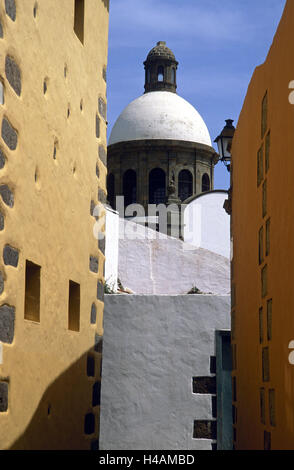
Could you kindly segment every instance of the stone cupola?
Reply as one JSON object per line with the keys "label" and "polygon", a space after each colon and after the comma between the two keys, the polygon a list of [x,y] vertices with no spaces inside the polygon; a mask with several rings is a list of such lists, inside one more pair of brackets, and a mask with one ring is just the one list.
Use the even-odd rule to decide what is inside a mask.
{"label": "stone cupola", "polygon": [[145,93],[155,91],[167,91],[176,93],[177,84],[176,83],[176,73],[178,64],[173,53],[166,45],[166,41],[159,41],[155,47],[150,51],[144,64],[145,70]]}

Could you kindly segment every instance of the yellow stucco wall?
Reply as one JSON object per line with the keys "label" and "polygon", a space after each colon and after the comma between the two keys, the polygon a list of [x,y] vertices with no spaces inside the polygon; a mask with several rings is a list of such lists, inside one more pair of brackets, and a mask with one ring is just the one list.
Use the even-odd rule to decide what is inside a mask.
{"label": "yellow stucco wall", "polygon": [[[234,242],[232,288],[235,293],[232,311],[235,318],[232,344],[236,346],[236,367],[232,374],[236,381],[235,414],[235,449],[294,449],[294,366],[289,363],[289,342],[294,339],[294,292],[293,288],[294,270],[294,215],[293,192],[294,166],[293,152],[294,146],[294,106],[289,101],[289,84],[294,78],[294,1],[288,0],[284,13],[265,63],[256,69],[249,86],[234,138],[232,151],[233,159],[232,233]],[[269,131],[270,137],[269,170],[265,171],[265,154],[263,154],[264,172],[260,185],[257,185],[257,154]],[[266,92],[268,99],[267,124],[265,135],[261,135],[262,102]],[[262,216],[262,188],[265,181],[267,185],[267,212]],[[265,239],[266,223],[270,218],[270,253],[266,255]],[[263,247],[264,255],[259,265],[259,230],[264,227]],[[261,271],[267,265],[266,290],[262,296]],[[267,303],[272,299],[272,322],[267,317]],[[263,349],[268,347],[269,361],[261,359]],[[264,409],[262,410],[260,396],[264,389]],[[267,329],[272,324],[272,337],[268,337]],[[260,339],[260,324],[263,328],[263,338]],[[262,373],[268,366],[269,376]],[[259,320],[259,312],[262,307],[262,313]],[[270,404],[270,392],[273,400]]]}
{"label": "yellow stucco wall", "polygon": [[[0,231],[0,269],[4,278],[4,289],[0,297],[0,306],[7,305],[16,307],[13,343],[2,342],[2,362],[0,366],[0,381],[8,383],[8,410],[0,413],[0,449],[89,449],[96,446],[99,429],[99,405],[92,406],[93,384],[100,381],[100,346],[94,351],[95,337],[102,336],[103,301],[97,299],[97,282],[103,279],[104,257],[93,234],[94,219],[90,212],[91,201],[98,204],[98,189],[106,191],[105,183],[106,169],[98,156],[98,149],[106,148],[106,122],[99,113],[99,97],[106,103],[106,84],[103,70],[107,64],[108,26],[108,5],[106,0],[85,0],[84,43],[80,41],[74,31],[74,0],[15,0],[16,8],[15,21],[8,16],[5,0],[0,0],[0,20],[4,34],[0,41],[0,72],[4,87],[5,102],[0,107],[0,126],[5,116],[17,132],[18,138],[16,150],[11,150],[0,136],[0,146],[6,157],[5,167],[0,170],[0,185],[8,185],[14,196],[14,205],[10,208],[0,197],[0,210],[5,220],[4,230]],[[25,276],[26,259],[41,265],[40,323],[24,319]],[[80,331],[68,330],[68,311],[69,279],[80,284]],[[17,95],[7,79],[5,68],[5,61],[7,54],[13,58],[21,73],[21,95]],[[2,250],[7,243],[19,251],[18,267],[4,265]],[[95,419],[94,433],[85,434],[85,416],[91,412]],[[87,371],[88,353],[95,357],[95,375],[88,378]],[[99,266],[98,274],[89,270],[89,256],[98,258]],[[97,309],[97,319],[95,325],[90,323],[91,307],[94,302]],[[96,137],[96,114],[100,118],[100,137]],[[44,95],[44,79],[48,90]],[[99,178],[96,173],[96,163],[99,169]]]}

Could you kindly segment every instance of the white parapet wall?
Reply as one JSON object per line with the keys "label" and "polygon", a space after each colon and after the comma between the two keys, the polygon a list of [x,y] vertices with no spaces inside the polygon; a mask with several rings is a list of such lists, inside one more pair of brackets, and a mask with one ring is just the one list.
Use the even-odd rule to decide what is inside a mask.
{"label": "white parapet wall", "polygon": [[118,262],[119,240],[119,217],[118,212],[114,210],[110,207],[106,205],[106,210],[105,231],[106,235],[105,240],[105,281],[110,288],[117,292],[118,267]]}
{"label": "white parapet wall", "polygon": [[215,338],[216,330],[230,330],[230,296],[198,295],[105,295],[102,381],[100,417],[100,449],[105,450],[161,449],[184,450],[211,450],[213,441],[209,439],[193,439],[194,420],[212,420],[212,395],[193,393],[192,385],[193,377],[211,377],[211,357],[215,357]]}
{"label": "white parapet wall", "polygon": [[215,190],[197,196],[188,200],[187,206],[184,212],[184,241],[196,247],[200,247],[230,259],[230,218],[223,208],[224,202],[228,197],[227,191],[221,190]]}

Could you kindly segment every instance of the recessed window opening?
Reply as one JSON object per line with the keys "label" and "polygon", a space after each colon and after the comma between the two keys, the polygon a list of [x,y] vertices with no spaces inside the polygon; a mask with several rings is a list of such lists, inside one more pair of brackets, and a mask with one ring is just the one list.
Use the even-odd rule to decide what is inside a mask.
{"label": "recessed window opening", "polygon": [[207,173],[205,173],[202,178],[202,192],[205,192],[210,191],[210,181],[209,177]]}
{"label": "recessed window opening", "polygon": [[24,318],[31,321],[40,322],[40,281],[41,267],[29,261],[26,261],[25,284],[25,303]]}
{"label": "recessed window opening", "polygon": [[150,70],[149,68],[147,71],[147,82],[150,83],[151,79]]}
{"label": "recessed window opening", "polygon": [[84,41],[84,7],[85,1],[83,0],[75,0],[74,13],[74,31],[77,36],[83,45]]}
{"label": "recessed window opening", "polygon": [[164,70],[162,66],[160,66],[158,67],[157,78],[158,82],[163,82],[164,78]]}
{"label": "recessed window opening", "polygon": [[156,204],[165,203],[166,201],[166,177],[165,173],[162,169],[158,168],[155,168],[150,172],[149,177],[149,203],[152,204]]}
{"label": "recessed window opening", "polygon": [[176,82],[176,72],[174,67],[172,70],[172,83],[175,84]]}
{"label": "recessed window opening", "polygon": [[193,180],[192,173],[188,170],[183,170],[179,173],[178,180],[178,194],[181,201],[183,201],[192,195],[193,189]]}
{"label": "recessed window opening", "polygon": [[123,187],[124,203],[126,207],[131,204],[135,203],[136,201],[137,189],[137,178],[136,173],[135,171],[130,169],[125,172],[123,178]]}
{"label": "recessed window opening", "polygon": [[79,331],[80,329],[80,286],[79,284],[72,281],[69,281],[69,290],[68,313],[68,329],[74,331]]}

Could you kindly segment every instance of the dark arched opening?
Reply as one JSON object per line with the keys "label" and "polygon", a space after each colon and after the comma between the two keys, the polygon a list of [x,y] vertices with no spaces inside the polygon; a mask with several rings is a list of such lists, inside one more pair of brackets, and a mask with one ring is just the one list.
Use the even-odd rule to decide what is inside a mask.
{"label": "dark arched opening", "polygon": [[202,177],[202,192],[205,192],[210,191],[210,179],[208,175],[208,174],[205,173]]}
{"label": "dark arched opening", "polygon": [[172,83],[175,84],[176,82],[176,72],[175,68],[172,68]]}
{"label": "dark arched opening", "polygon": [[178,176],[178,195],[181,201],[183,201],[189,197],[192,196],[193,192],[193,178],[192,173],[188,170],[181,170]]}
{"label": "dark arched opening", "polygon": [[123,180],[123,190],[124,202],[125,206],[127,206],[136,202],[137,192],[137,181],[136,172],[133,170],[128,170],[124,173]]}
{"label": "dark arched opening", "polygon": [[163,170],[159,168],[154,168],[156,169],[151,170],[149,174],[149,204],[158,204],[166,202],[166,176]]}
{"label": "dark arched opening", "polygon": [[164,79],[164,70],[163,66],[159,66],[157,72],[157,80],[158,82],[162,82]]}
{"label": "dark arched opening", "polygon": [[114,207],[115,199],[115,179],[113,174],[111,172],[107,177],[107,193],[108,197],[107,198],[109,203],[112,208],[116,208]]}

